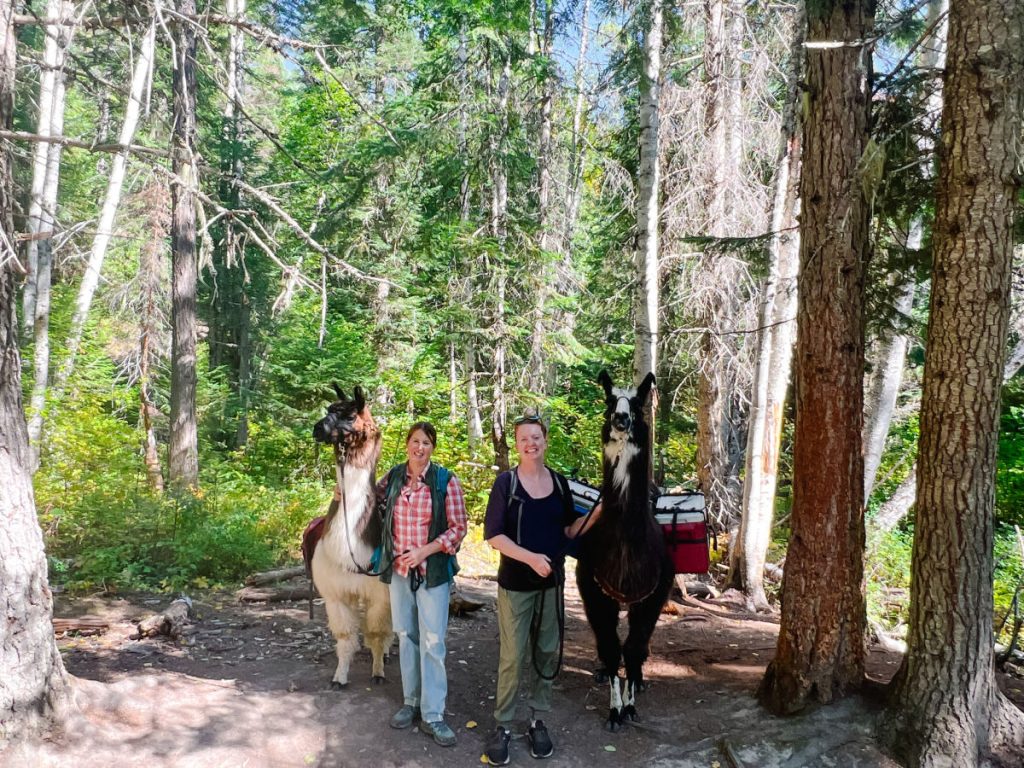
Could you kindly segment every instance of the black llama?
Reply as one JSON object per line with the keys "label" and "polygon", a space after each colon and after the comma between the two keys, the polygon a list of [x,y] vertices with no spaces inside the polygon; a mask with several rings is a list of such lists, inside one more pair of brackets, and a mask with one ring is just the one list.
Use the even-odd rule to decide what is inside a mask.
{"label": "black llama", "polygon": [[[577,568],[577,581],[587,617],[596,639],[598,656],[610,683],[610,707],[606,727],[615,732],[628,720],[637,720],[635,698],[643,683],[642,666],[648,655],[650,638],[674,580],[674,569],[652,510],[650,431],[643,412],[654,382],[654,374],[648,374],[637,389],[617,389],[604,370],[598,378],[605,391],[606,407],[602,435],[603,451],[602,512],[582,541],[582,551]],[[628,606],[628,637],[621,644],[616,627],[621,604]],[[625,667],[625,684],[622,688],[618,675],[621,661]]]}

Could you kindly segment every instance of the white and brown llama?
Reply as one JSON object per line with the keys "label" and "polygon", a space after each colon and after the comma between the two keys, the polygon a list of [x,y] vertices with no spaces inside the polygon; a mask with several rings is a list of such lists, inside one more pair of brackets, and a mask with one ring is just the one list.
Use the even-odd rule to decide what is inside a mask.
{"label": "white and brown llama", "polygon": [[372,681],[379,684],[384,682],[384,660],[392,640],[392,630],[389,589],[369,568],[372,555],[381,538],[381,521],[375,511],[375,472],[381,449],[381,433],[373,419],[361,388],[357,386],[350,400],[335,383],[338,399],[328,407],[326,416],[313,427],[314,439],[334,447],[340,499],[332,502],[311,558],[311,572],[314,583],[325,603],[329,627],[336,641],[337,666],[330,686],[337,690],[348,685],[351,659],[359,646],[360,606],[365,606],[362,624],[363,637],[372,654]]}
{"label": "white and brown llama", "polygon": [[[605,391],[606,407],[602,435],[603,451],[602,512],[582,540],[582,549],[577,568],[577,582],[587,617],[595,637],[599,659],[610,683],[610,706],[606,727],[615,732],[628,720],[637,720],[636,697],[643,684],[642,666],[648,656],[650,639],[674,579],[674,568],[652,510],[650,429],[645,420],[645,406],[655,380],[649,373],[637,389],[616,388],[604,370],[598,378]],[[617,629],[620,605],[628,606],[628,636],[621,644]],[[622,662],[625,668],[625,684],[617,675]]]}

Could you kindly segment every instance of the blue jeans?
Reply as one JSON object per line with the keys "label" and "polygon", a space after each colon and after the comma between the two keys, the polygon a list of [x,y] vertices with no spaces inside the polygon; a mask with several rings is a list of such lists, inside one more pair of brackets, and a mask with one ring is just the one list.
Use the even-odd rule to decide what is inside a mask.
{"label": "blue jeans", "polygon": [[411,590],[409,578],[393,574],[390,589],[393,628],[399,639],[399,654],[404,700],[405,704],[420,708],[423,720],[429,722],[443,721],[447,692],[447,681],[445,664],[450,588],[450,581],[429,589],[423,583],[415,593]]}

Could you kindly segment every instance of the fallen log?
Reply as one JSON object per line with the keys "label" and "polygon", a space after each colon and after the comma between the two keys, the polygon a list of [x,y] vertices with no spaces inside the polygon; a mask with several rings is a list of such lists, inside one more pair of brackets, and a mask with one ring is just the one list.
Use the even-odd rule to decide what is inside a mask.
{"label": "fallen log", "polygon": [[183,628],[190,623],[192,612],[192,600],[185,595],[174,600],[163,612],[140,621],[137,625],[137,632],[129,637],[132,639],[139,639],[161,635],[174,639],[180,638]]}
{"label": "fallen log", "polygon": [[449,616],[456,617],[462,617],[481,609],[485,605],[482,603],[468,600],[457,594],[453,593],[450,595],[449,608]]}
{"label": "fallen log", "polygon": [[100,634],[109,629],[109,621],[94,617],[78,617],[76,618],[54,618],[52,621],[55,634],[74,632],[84,635]]}
{"label": "fallen log", "polygon": [[259,586],[302,576],[306,574],[305,565],[294,566],[256,573],[249,576],[245,579],[246,586]]}
{"label": "fallen log", "polygon": [[310,589],[307,583],[306,585],[291,587],[246,587],[237,591],[235,595],[240,602],[266,602],[271,603],[297,601],[309,599]]}

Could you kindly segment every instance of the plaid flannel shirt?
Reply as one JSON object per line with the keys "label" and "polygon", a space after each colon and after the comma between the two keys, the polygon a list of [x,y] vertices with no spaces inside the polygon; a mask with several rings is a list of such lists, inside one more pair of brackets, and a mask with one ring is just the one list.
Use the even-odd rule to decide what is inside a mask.
{"label": "plaid flannel shirt", "polygon": [[[408,477],[395,502],[393,517],[393,553],[400,553],[427,545],[432,517],[432,500],[429,486],[423,481],[426,470],[416,478]],[[437,538],[446,554],[454,555],[467,532],[467,515],[463,491],[455,475],[451,473],[445,498],[445,511],[449,527]],[[384,498],[387,491],[387,473],[377,484],[377,497]],[[394,572],[400,576],[406,576],[409,569],[396,560],[393,566]],[[418,568],[425,574],[425,561]]]}

